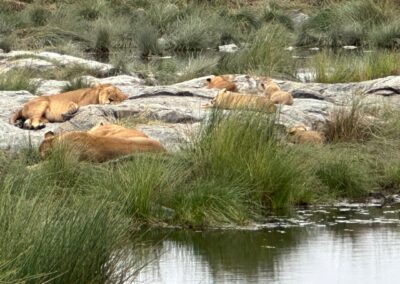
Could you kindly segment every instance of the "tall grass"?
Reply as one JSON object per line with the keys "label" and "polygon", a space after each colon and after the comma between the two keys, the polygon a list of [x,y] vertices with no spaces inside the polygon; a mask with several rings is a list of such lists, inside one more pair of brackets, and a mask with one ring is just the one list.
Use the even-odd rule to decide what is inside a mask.
{"label": "tall grass", "polygon": [[242,112],[226,115],[216,112],[200,138],[193,149],[192,158],[195,162],[195,169],[196,175],[205,177],[232,184],[232,187],[241,188],[247,192],[249,199],[261,206],[268,206],[274,208],[280,208],[299,201],[303,193],[302,169],[292,157],[289,150],[280,148],[276,139],[277,132],[274,125],[274,118],[267,115]]}
{"label": "tall grass", "polygon": [[382,51],[374,51],[369,53],[353,54],[323,52],[313,57],[310,64],[316,70],[316,81],[323,83],[332,83],[353,82],[369,80],[380,78],[387,76],[400,74],[400,70],[397,64],[400,59],[400,55],[396,52]]}
{"label": "tall grass", "polygon": [[2,75],[0,79],[0,90],[10,91],[14,91],[24,90],[28,91],[33,94],[35,94],[38,86],[30,80],[33,78],[34,73],[30,71],[18,70],[13,71],[13,70]]}
{"label": "tall grass", "polygon": [[76,79],[71,80],[62,88],[61,92],[67,92],[79,89],[91,87],[93,85],[82,78],[78,78]]}
{"label": "tall grass", "polygon": [[229,55],[222,57],[218,66],[221,73],[250,73],[267,74],[269,75],[283,73],[292,74],[294,65],[289,53],[283,49],[289,45],[290,45],[290,37],[287,32],[286,29],[278,25],[272,25],[260,29],[256,34],[252,35],[248,48],[244,49],[237,54]]}
{"label": "tall grass", "polygon": [[[7,283],[27,282],[32,283],[97,283],[116,282],[128,277],[127,272],[120,269],[121,262],[127,259],[122,247],[128,238],[127,229],[131,223],[120,214],[118,208],[110,208],[107,199],[91,201],[77,191],[58,191],[56,187],[73,188],[79,185],[69,182],[78,176],[76,175],[65,180],[65,170],[71,166],[56,167],[55,159],[60,157],[54,157],[49,162],[53,167],[44,167],[32,170],[26,170],[19,159],[8,161],[9,171],[1,172],[0,181],[0,249],[0,270],[1,280]],[[132,264],[127,261],[127,267]],[[58,171],[57,175],[50,176]],[[76,170],[76,163],[73,166]]]}
{"label": "tall grass", "polygon": [[299,34],[297,42],[301,45],[306,45],[315,44],[335,47],[345,45],[367,45],[367,41],[368,34],[374,27],[383,23],[386,21],[389,22],[390,15],[385,11],[376,3],[372,0],[361,1],[357,0],[355,1],[344,1],[340,3],[332,5],[322,10],[311,18],[302,28],[302,32]]}
{"label": "tall grass", "polygon": [[363,142],[375,136],[380,132],[381,128],[378,122],[367,118],[366,114],[363,109],[362,101],[360,99],[354,98],[350,107],[342,107],[332,111],[330,121],[326,126],[325,133],[326,140],[332,142]]}

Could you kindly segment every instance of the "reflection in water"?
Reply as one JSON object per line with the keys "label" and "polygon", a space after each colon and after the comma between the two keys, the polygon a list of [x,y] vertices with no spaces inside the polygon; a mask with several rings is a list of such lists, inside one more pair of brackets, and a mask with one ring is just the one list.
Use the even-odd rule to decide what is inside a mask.
{"label": "reflection in water", "polygon": [[[287,226],[288,223],[295,223],[292,217],[287,223],[280,222],[278,226],[255,231],[240,231],[230,230],[199,232],[176,230],[151,231],[146,237],[158,258],[140,272],[135,282],[140,283],[364,283],[400,283],[400,275],[398,271],[400,264],[400,210],[392,208],[386,212],[374,209],[369,210],[357,208],[348,210],[342,208],[323,212],[323,210],[300,212],[296,218],[313,225],[301,226]],[[319,224],[311,220],[322,220]],[[305,221],[304,215],[309,215]],[[356,224],[353,220],[360,220]]]}

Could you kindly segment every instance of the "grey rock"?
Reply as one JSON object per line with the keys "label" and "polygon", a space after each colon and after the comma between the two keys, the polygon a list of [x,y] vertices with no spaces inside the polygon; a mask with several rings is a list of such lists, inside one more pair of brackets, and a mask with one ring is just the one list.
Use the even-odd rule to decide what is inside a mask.
{"label": "grey rock", "polygon": [[29,69],[34,71],[38,71],[49,70],[54,69],[56,66],[52,63],[48,61],[40,59],[34,58],[21,58],[23,59],[11,60],[6,59],[0,60],[0,74],[8,72],[14,70],[21,69],[19,70],[25,69]]}
{"label": "grey rock", "polygon": [[[103,76],[111,73],[116,69],[112,65],[90,60],[80,58],[68,55],[64,55],[52,52],[44,52],[22,51],[12,51],[5,54],[1,54],[0,69],[4,72],[11,69],[25,66],[42,70],[48,70],[53,68],[57,65],[59,67],[64,67],[68,66],[79,65],[89,69],[96,70],[99,74]],[[19,57],[19,56],[32,57],[30,58],[14,59]]]}
{"label": "grey rock", "polygon": [[296,12],[291,15],[291,19],[295,27],[298,27],[304,24],[310,17],[310,16],[301,12]]}
{"label": "grey rock", "polygon": [[239,47],[235,44],[228,44],[226,45],[222,45],[218,47],[218,50],[221,52],[230,53],[234,53],[238,51],[239,49]]}
{"label": "grey rock", "polygon": [[68,81],[49,80],[33,79],[33,83],[37,83],[38,87],[36,92],[40,95],[51,95],[60,93],[64,87],[68,84]]}

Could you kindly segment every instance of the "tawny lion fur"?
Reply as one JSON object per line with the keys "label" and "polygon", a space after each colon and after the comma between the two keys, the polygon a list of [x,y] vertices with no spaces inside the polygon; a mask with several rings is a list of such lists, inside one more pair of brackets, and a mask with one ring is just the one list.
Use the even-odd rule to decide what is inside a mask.
{"label": "tawny lion fur", "polygon": [[267,79],[260,83],[260,87],[264,90],[264,95],[268,98],[275,104],[279,104],[292,105],[293,103],[293,98],[291,94],[287,92],[281,90],[279,86],[270,79]]}
{"label": "tawny lion fur", "polygon": [[49,96],[40,96],[28,102],[19,110],[10,117],[10,123],[15,125],[18,120],[24,120],[23,128],[32,129],[39,129],[44,127],[46,122],[63,122],[78,111],[79,107],[94,104],[112,104],[121,102],[127,99],[127,95],[123,94],[119,89],[109,84],[102,84],[91,88],[86,88]]}
{"label": "tawny lion fur", "polygon": [[87,132],[88,133],[96,136],[111,137],[116,137],[121,138],[130,139],[138,137],[143,137],[148,138],[148,136],[144,133],[138,130],[134,129],[126,128],[118,125],[112,124],[108,124],[100,123],[100,124],[94,127]]}
{"label": "tawny lion fur", "polygon": [[215,76],[211,78],[208,78],[206,79],[207,83],[207,88],[214,88],[221,89],[225,89],[229,91],[237,91],[237,87],[232,81],[231,83],[230,77],[226,75],[227,76]]}
{"label": "tawny lion fur", "polygon": [[64,145],[76,155],[80,161],[84,160],[86,161],[103,162],[123,156],[141,152],[165,152],[164,148],[158,141],[144,137],[138,137],[129,139],[114,137],[109,137],[97,136],[86,132],[74,131],[55,135],[53,132],[47,132],[44,139],[40,145],[39,148],[40,155],[44,158],[58,145]]}
{"label": "tawny lion fur", "polygon": [[308,130],[303,126],[294,126],[296,127],[289,128],[287,132],[288,132],[290,141],[294,143],[303,144],[323,144],[324,140],[324,139],[320,133],[316,131]]}
{"label": "tawny lion fur", "polygon": [[245,94],[227,91],[228,90],[224,89],[219,91],[218,95],[211,101],[212,106],[219,108],[226,109],[250,109],[270,112],[274,112],[276,109],[269,99],[264,96],[260,96]]}

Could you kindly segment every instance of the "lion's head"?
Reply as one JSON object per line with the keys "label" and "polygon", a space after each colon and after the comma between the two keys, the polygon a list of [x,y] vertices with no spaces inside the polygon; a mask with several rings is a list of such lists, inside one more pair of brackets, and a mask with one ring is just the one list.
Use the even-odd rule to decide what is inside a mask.
{"label": "lion's head", "polygon": [[307,130],[307,128],[303,125],[297,125],[293,127],[292,127],[288,129],[287,128],[287,133],[291,135],[295,135],[297,133],[302,132],[306,132]]}
{"label": "lion's head", "polygon": [[98,89],[99,103],[102,104],[114,104],[119,103],[127,99],[129,97],[116,87],[110,84],[100,84],[102,85],[98,85],[94,88]]}
{"label": "lion's head", "polygon": [[47,132],[46,132],[44,136],[44,140],[41,143],[39,147],[39,152],[41,157],[44,158],[50,153],[53,147],[53,144],[55,140],[56,135],[51,131]]}

